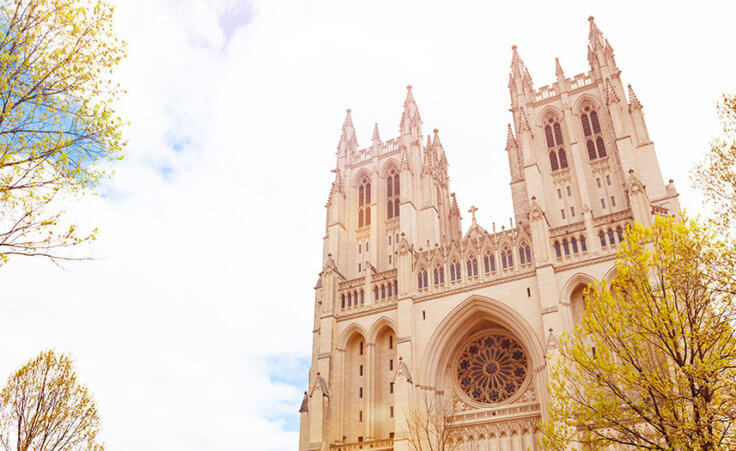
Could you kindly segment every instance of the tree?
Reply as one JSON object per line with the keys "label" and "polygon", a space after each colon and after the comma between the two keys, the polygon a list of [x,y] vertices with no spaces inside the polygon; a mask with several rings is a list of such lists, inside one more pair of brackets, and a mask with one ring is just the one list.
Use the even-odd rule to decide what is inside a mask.
{"label": "tree", "polygon": [[110,173],[101,166],[104,162],[119,158],[123,145],[121,119],[114,114],[113,105],[123,91],[112,79],[112,71],[124,56],[124,43],[116,38],[112,29],[113,8],[101,1],[67,0],[4,0],[0,6],[0,136],[0,266],[12,255],[45,256],[55,261],[77,259],[71,253],[71,248],[94,239],[96,230],[84,234],[63,215],[60,202],[93,191],[96,185]]}
{"label": "tree", "polygon": [[440,394],[423,392],[406,412],[405,421],[406,430],[409,436],[409,442],[414,449],[420,451],[443,451],[451,449],[450,445],[451,431],[451,422],[455,412],[454,404],[452,400]]}
{"label": "tree", "polygon": [[78,383],[71,358],[48,350],[42,352],[13,374],[0,394],[0,442],[7,451],[14,449],[20,451],[33,450],[42,451],[90,449],[103,451],[104,447],[96,442],[100,427],[99,417],[95,404],[86,387]]}
{"label": "tree", "polygon": [[736,215],[736,95],[724,95],[717,108],[722,125],[723,135],[711,141],[711,146],[704,159],[694,170],[692,175],[694,186],[702,191],[709,204],[713,207],[715,215],[714,222],[718,225],[726,229],[733,225]]}
{"label": "tree", "polygon": [[615,278],[591,286],[585,291],[585,315],[574,331],[561,337],[559,359],[551,371],[549,385],[551,397],[548,421],[542,426],[544,446],[562,450],[573,440],[592,448],[627,445],[650,449],[719,449],[736,447],[733,427],[736,416],[736,335],[734,331],[736,285],[732,272],[736,259],[736,253],[704,225],[689,219],[679,222],[671,218],[657,217],[651,229],[636,224],[631,228],[617,255]]}

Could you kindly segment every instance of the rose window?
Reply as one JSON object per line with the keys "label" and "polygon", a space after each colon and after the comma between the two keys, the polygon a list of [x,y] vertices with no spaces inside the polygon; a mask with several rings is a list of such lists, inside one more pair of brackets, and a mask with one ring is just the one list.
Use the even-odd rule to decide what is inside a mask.
{"label": "rose window", "polygon": [[517,393],[525,379],[528,367],[528,362],[526,354],[520,344],[511,337],[496,333],[487,333],[470,341],[462,350],[457,365],[457,376],[459,384],[463,391],[474,400],[484,403],[491,403],[503,401]]}

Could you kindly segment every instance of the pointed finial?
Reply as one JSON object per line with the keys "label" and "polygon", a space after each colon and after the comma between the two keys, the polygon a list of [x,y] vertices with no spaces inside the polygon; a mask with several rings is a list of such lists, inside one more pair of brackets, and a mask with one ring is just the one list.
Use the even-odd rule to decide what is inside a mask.
{"label": "pointed finial", "polygon": [[507,137],[506,150],[509,150],[515,147],[516,147],[516,142],[511,124],[509,124],[511,123],[507,124]]}
{"label": "pointed finial", "polygon": [[346,116],[343,124],[341,138],[338,147],[339,151],[352,151],[357,150],[357,139],[352,120],[351,115],[351,109],[348,108],[346,111]]}
{"label": "pointed finial", "polygon": [[434,134],[433,141],[433,146],[437,146],[440,147],[441,145],[441,143],[438,134],[438,129],[436,128],[434,129],[433,130],[433,136]]}
{"label": "pointed finial", "polygon": [[612,85],[609,78],[606,81],[606,89],[607,87],[606,95],[607,103],[610,104],[616,102],[620,102],[620,99],[618,95]]}
{"label": "pointed finial", "polygon": [[628,91],[630,106],[633,109],[642,109],[642,106],[634,92],[632,87],[630,83],[628,86]]}
{"label": "pointed finial", "polygon": [[427,149],[431,148],[432,145],[430,135],[427,135],[427,140],[425,148]]}
{"label": "pointed finial", "polygon": [[555,59],[556,69],[556,74],[559,80],[560,79],[564,78],[564,72],[559,61],[559,58],[556,57]]}
{"label": "pointed finial", "polygon": [[380,137],[379,132],[378,125],[379,124],[375,123],[374,128],[372,139],[374,145],[376,145],[380,143]]}
{"label": "pointed finial", "polygon": [[407,91],[400,126],[401,135],[409,134],[413,129],[417,134],[421,135],[421,120],[416,103],[413,97],[411,85],[407,85]]}

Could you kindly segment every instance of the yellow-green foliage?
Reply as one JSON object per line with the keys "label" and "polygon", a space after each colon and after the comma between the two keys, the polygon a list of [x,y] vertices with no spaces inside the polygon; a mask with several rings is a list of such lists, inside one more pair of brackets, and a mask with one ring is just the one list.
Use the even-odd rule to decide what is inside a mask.
{"label": "yellow-green foliage", "polygon": [[733,270],[736,260],[736,252],[701,224],[693,220],[678,221],[658,216],[650,229],[636,223],[629,231],[617,254],[616,277],[593,285],[585,292],[585,315],[575,330],[562,337],[557,362],[552,365],[549,386],[551,397],[549,421],[543,425],[544,445],[552,449],[564,449],[574,440],[595,448],[625,444],[654,449],[724,449],[736,446],[734,439],[736,340],[733,327],[736,286]]}
{"label": "yellow-green foliage", "polygon": [[99,417],[95,404],[86,388],[78,383],[71,359],[65,355],[57,355],[54,351],[48,350],[41,353],[13,374],[0,394],[0,442],[6,450],[70,450],[74,449],[103,450],[103,446],[96,441],[100,428]]}
{"label": "yellow-green foliage", "polygon": [[713,140],[704,160],[693,170],[693,180],[695,187],[702,191],[706,199],[713,208],[715,214],[714,223],[727,229],[733,227],[736,216],[736,95],[725,95],[718,107],[718,111],[722,126],[722,135]]}
{"label": "yellow-green foliage", "polygon": [[0,3],[0,206],[0,266],[11,255],[43,255],[55,260],[71,258],[65,249],[95,238],[93,234],[81,234],[75,225],[66,222],[54,201],[92,190],[100,180],[108,175],[99,165],[102,161],[120,158],[123,142],[121,134],[122,122],[113,110],[113,104],[122,91],[111,79],[112,71],[124,56],[124,45],[113,33],[112,22],[113,8],[101,1],[67,0],[7,0]]}

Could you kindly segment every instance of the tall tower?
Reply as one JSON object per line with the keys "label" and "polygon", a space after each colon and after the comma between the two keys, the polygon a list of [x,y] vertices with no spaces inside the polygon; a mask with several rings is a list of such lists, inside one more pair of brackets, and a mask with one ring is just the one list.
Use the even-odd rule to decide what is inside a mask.
{"label": "tall tower", "polygon": [[470,208],[471,224],[463,235],[455,195],[450,191],[447,159],[437,129],[426,135],[410,85],[407,90],[397,136],[384,142],[374,125],[370,146],[360,149],[349,109],[343,124],[332,186],[328,197],[322,268],[316,285],[312,359],[308,388],[301,405],[300,450],[405,450],[428,447],[414,444],[407,426],[413,418],[438,414],[426,411],[428,402],[451,407],[447,440],[463,449],[537,449],[539,423],[546,415],[547,356],[554,355],[558,336],[579,321],[585,308],[583,294],[586,284],[610,277],[615,268],[616,251],[628,225],[635,221],[649,225],[654,215],[680,215],[677,194],[672,183],[664,184],[639,101],[629,85],[625,90],[611,45],[590,17],[588,47],[589,72],[567,77],[559,61],[555,60],[555,83],[536,89],[517,48],[513,46],[509,85],[513,125],[508,124],[506,144],[516,225],[489,232],[476,220],[474,207]]}

